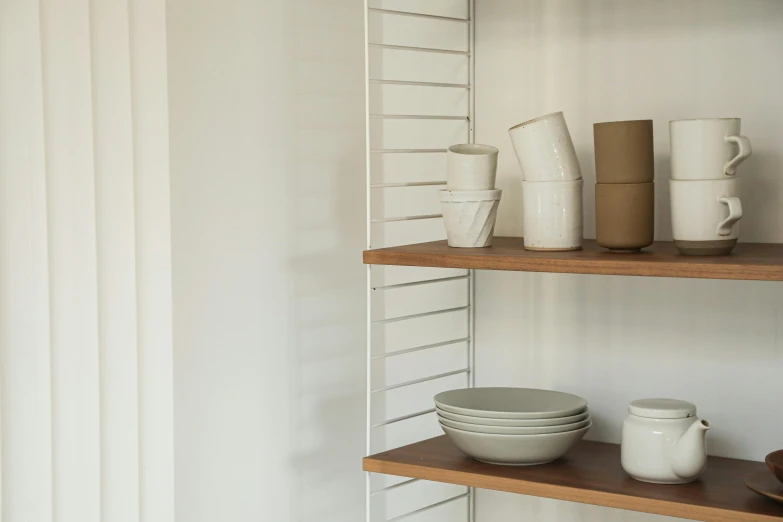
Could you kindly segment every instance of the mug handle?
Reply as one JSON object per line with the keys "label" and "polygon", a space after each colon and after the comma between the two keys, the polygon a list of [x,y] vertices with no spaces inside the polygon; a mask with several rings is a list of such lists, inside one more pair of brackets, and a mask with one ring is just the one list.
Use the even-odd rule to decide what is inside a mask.
{"label": "mug handle", "polygon": [[717,225],[717,234],[721,236],[728,236],[731,232],[731,227],[742,218],[743,214],[740,198],[732,196],[733,197],[719,197],[717,202],[728,205],[729,216]]}
{"label": "mug handle", "polygon": [[723,140],[727,143],[736,143],[739,148],[739,153],[724,165],[724,173],[727,175],[736,175],[736,167],[752,154],[752,149],[749,139],[747,137],[739,135],[740,136],[726,136]]}

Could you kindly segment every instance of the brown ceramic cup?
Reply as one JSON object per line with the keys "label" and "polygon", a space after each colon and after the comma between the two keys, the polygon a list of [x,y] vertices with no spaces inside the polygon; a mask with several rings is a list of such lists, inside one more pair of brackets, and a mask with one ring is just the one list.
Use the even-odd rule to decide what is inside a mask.
{"label": "brown ceramic cup", "polygon": [[649,183],[654,181],[653,120],[636,120],[598,123],[594,124],[594,134],[596,181],[601,184],[614,183]]}
{"label": "brown ceramic cup", "polygon": [[613,251],[636,252],[652,244],[654,240],[654,182],[633,184],[596,184],[595,191],[596,231],[596,240],[599,245]]}

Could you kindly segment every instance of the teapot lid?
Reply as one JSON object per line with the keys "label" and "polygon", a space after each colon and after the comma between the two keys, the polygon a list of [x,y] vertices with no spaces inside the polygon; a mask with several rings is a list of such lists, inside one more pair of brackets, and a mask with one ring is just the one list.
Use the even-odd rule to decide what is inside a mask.
{"label": "teapot lid", "polygon": [[666,419],[675,419],[696,416],[696,406],[689,402],[680,400],[659,398],[650,398],[648,399],[642,399],[631,402],[628,409],[630,414],[647,418]]}

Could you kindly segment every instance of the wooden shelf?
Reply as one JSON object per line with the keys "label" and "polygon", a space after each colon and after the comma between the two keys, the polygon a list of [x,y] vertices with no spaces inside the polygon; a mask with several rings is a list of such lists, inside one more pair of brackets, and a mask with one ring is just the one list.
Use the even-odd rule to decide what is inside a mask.
{"label": "wooden shelf", "polygon": [[775,281],[783,281],[783,244],[770,244],[749,243],[739,244],[731,255],[710,257],[681,256],[671,242],[658,242],[639,253],[612,253],[598,246],[594,240],[585,240],[583,250],[567,252],[534,252],[524,250],[521,238],[496,237],[491,247],[473,249],[451,248],[443,241],[364,251],[364,264],[436,267],[516,271],[614,275],[693,278]]}
{"label": "wooden shelf", "polygon": [[509,467],[481,463],[465,455],[452,444],[445,435],[368,457],[363,460],[363,469],[367,471],[556,499],[711,522],[783,521],[783,506],[750,491],[744,484],[744,476],[767,468],[760,462],[710,457],[706,471],[698,481],[682,485],[657,485],[640,482],[628,477],[621,468],[619,445],[583,441],[563,459],[547,465],[527,467]]}

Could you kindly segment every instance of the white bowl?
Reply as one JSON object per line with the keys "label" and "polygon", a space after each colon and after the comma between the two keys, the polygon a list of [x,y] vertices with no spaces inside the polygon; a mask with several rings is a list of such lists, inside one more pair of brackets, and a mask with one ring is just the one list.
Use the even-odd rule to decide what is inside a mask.
{"label": "white bowl", "polygon": [[447,235],[447,239],[449,247],[477,248],[490,246],[492,239],[499,204],[502,190],[458,191],[441,190],[439,194],[442,215]]}
{"label": "white bowl", "polygon": [[578,430],[560,433],[529,435],[506,435],[477,433],[456,429],[441,425],[441,427],[454,444],[466,454],[480,461],[492,464],[524,466],[542,464],[551,462],[565,455],[585,434],[589,430],[590,425]]}
{"label": "white bowl", "polygon": [[578,422],[556,426],[530,427],[516,427],[490,426],[466,423],[449,420],[438,415],[439,424],[452,428],[479,433],[514,435],[529,435],[567,432],[583,428],[589,425],[591,421],[589,417],[586,419]]}
{"label": "white bowl", "polygon": [[569,416],[585,412],[588,403],[583,397],[561,392],[537,389],[517,388],[466,388],[442,392],[436,395],[434,399],[437,407],[448,412],[477,417],[486,417],[498,419],[545,419]]}
{"label": "white bowl", "polygon": [[446,419],[453,421],[471,424],[477,424],[486,426],[525,427],[532,427],[555,426],[574,423],[585,420],[589,417],[589,411],[586,410],[582,413],[570,416],[546,419],[497,419],[485,417],[478,417],[458,414],[446,411],[436,407],[438,415]]}

